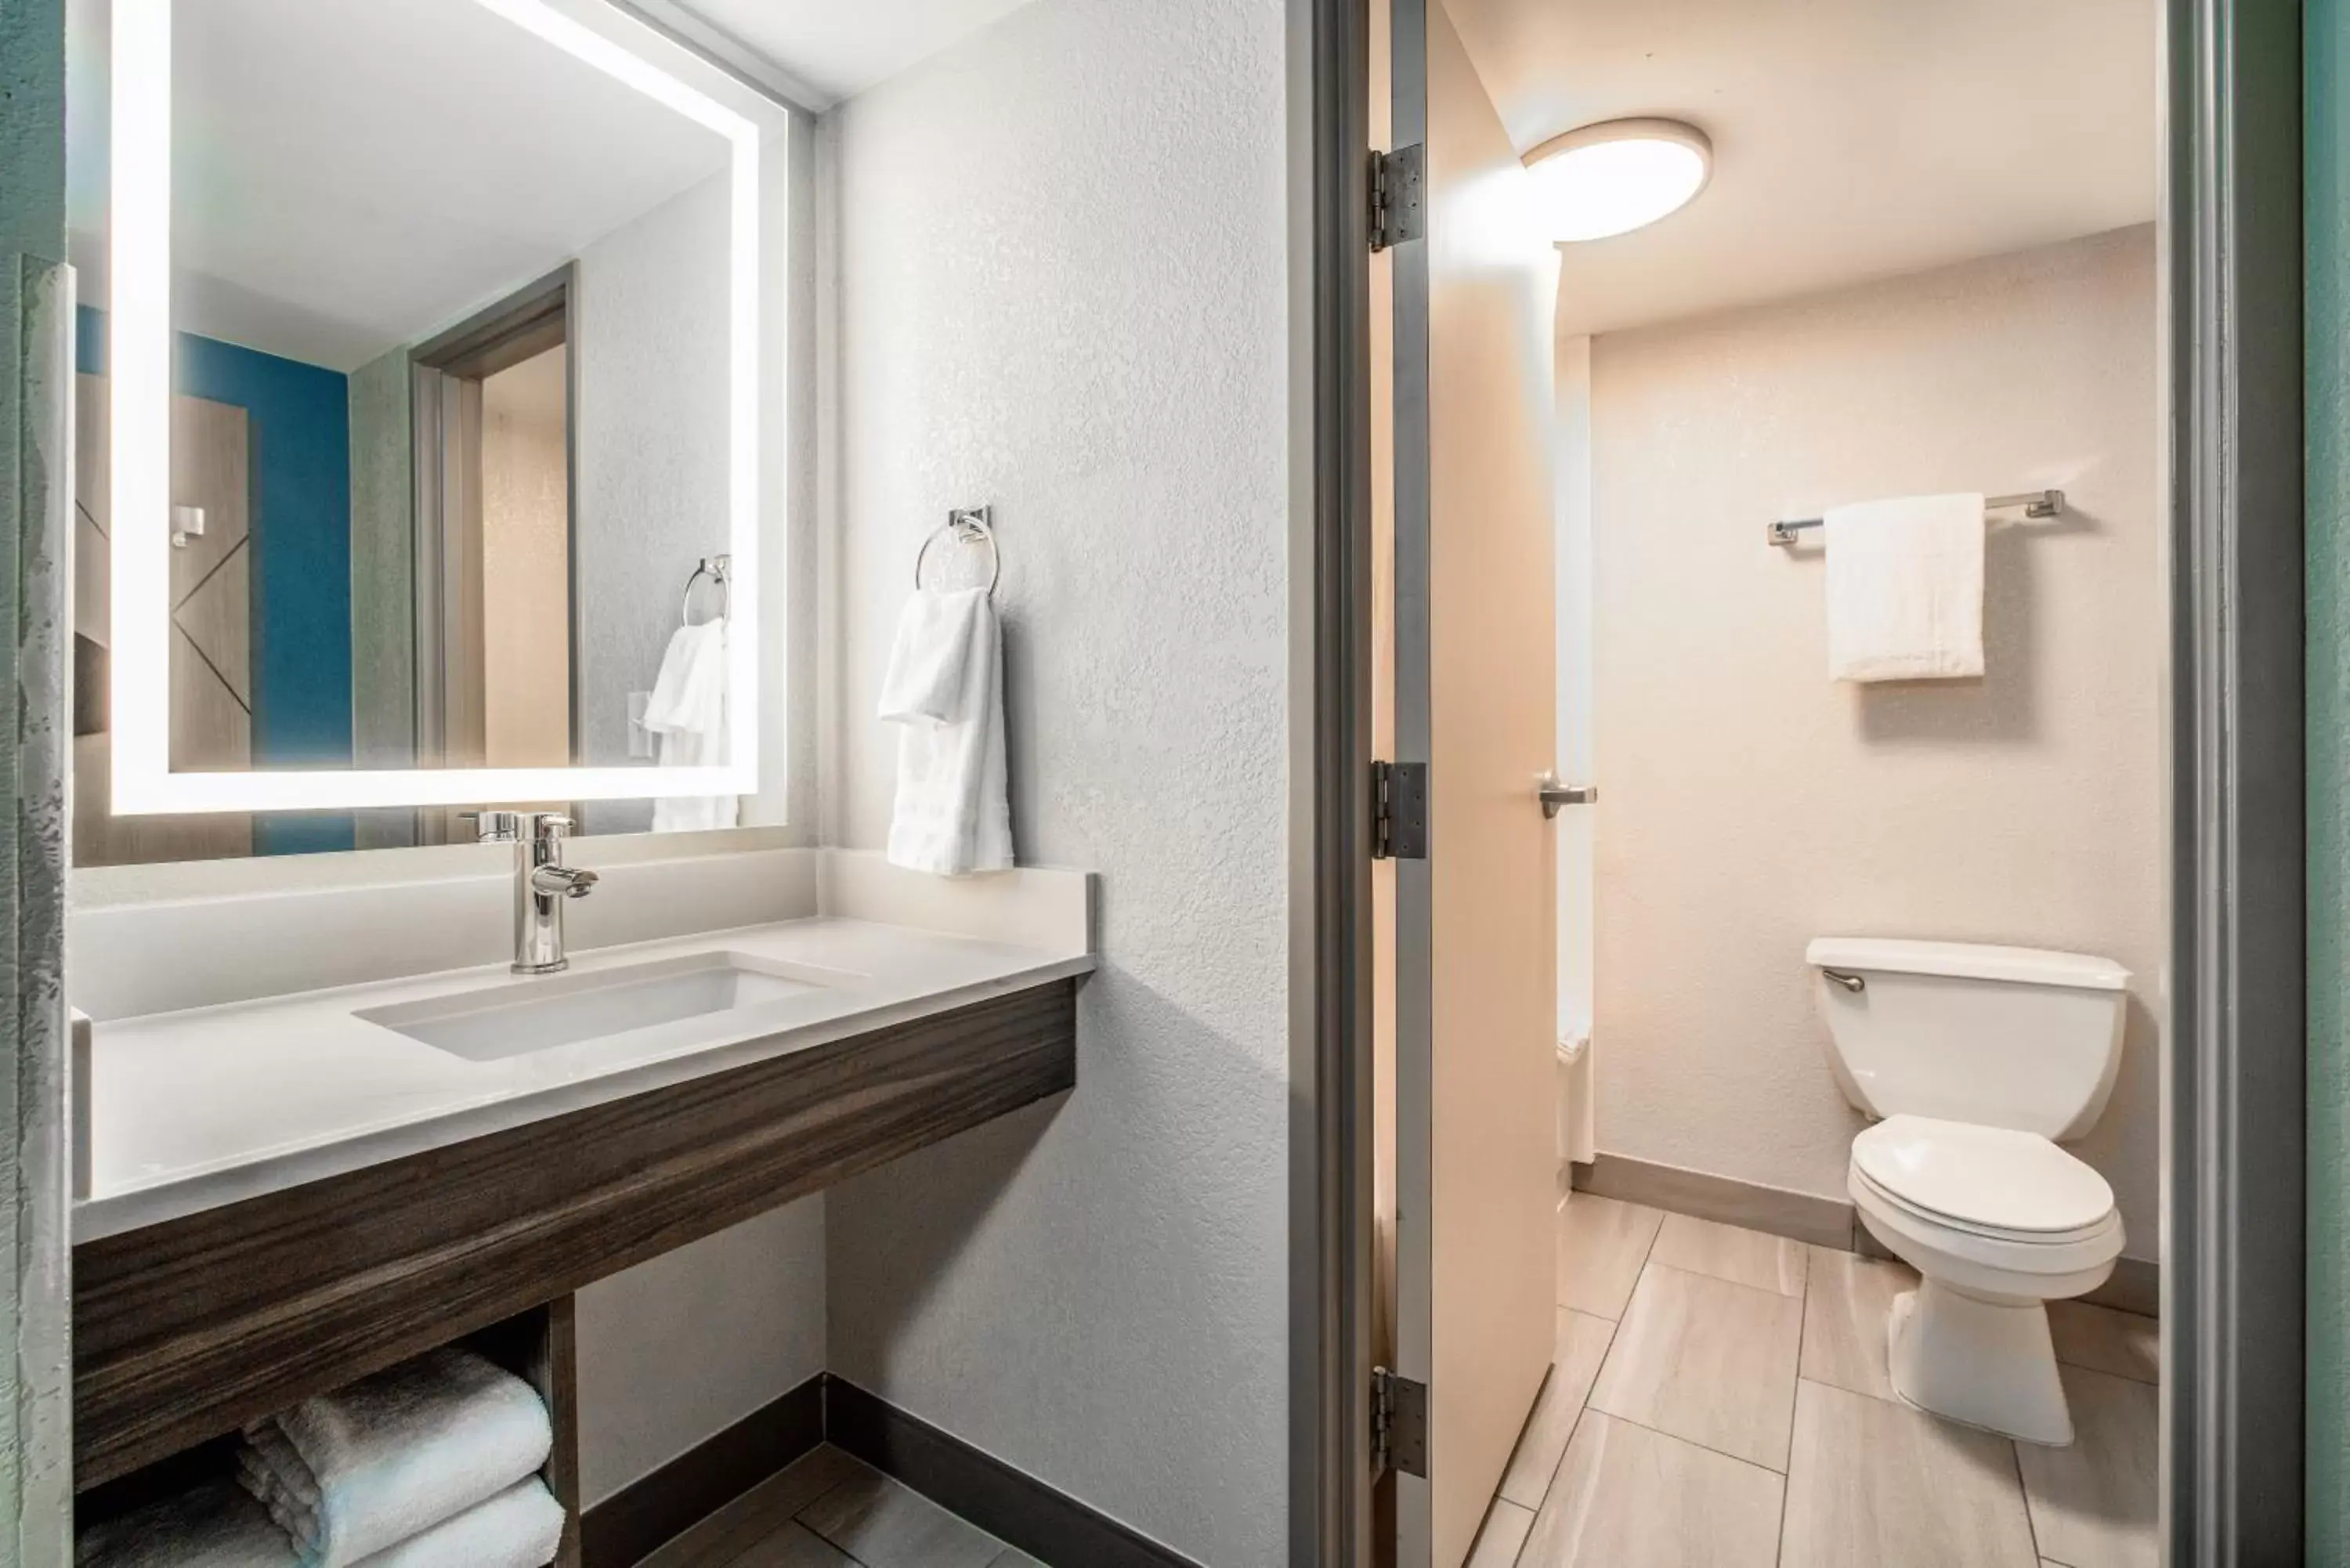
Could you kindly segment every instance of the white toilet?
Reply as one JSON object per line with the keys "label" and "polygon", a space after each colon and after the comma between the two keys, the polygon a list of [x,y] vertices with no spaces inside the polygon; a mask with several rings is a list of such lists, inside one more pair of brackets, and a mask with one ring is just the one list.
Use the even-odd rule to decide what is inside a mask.
{"label": "white toilet", "polygon": [[2068,1445],[2074,1433],[2057,1370],[2044,1303],[2085,1294],[2106,1280],[2125,1243],[2111,1188],[2097,1172],[2057,1146],[2087,1132],[2105,1109],[2119,1066],[2128,972],[2110,960],[2063,952],[1927,941],[1818,938],[1807,949],[1837,1080],[1849,1100],[1878,1122],[1854,1139],[1846,1187],[1869,1232],[1921,1274],[1921,1287],[1895,1302],[1887,1329],[1892,1385],[1907,1402],[1954,1420],[2040,1444]]}

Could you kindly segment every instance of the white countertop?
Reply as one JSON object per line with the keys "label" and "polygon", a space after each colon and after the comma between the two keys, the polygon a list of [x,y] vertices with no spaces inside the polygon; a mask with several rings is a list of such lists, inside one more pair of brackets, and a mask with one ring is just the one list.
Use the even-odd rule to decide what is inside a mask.
{"label": "white countertop", "polygon": [[1092,957],[837,918],[814,918],[574,952],[571,974],[719,951],[838,972],[817,990],[756,1007],[710,1014],[498,1060],[471,1061],[353,1015],[359,1011],[515,983],[504,964],[99,1023],[91,1036],[91,1189],[74,1208],[74,1240],[95,1239],[973,1002],[998,994],[1091,971]]}

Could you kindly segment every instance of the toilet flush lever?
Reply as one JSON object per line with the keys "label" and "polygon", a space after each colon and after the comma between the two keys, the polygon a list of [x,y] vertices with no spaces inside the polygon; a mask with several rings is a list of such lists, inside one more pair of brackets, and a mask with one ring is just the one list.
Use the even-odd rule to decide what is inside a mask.
{"label": "toilet flush lever", "polygon": [[1865,992],[1867,986],[1864,975],[1842,971],[1835,969],[1823,967],[1820,971],[1826,980],[1852,993],[1857,994]]}

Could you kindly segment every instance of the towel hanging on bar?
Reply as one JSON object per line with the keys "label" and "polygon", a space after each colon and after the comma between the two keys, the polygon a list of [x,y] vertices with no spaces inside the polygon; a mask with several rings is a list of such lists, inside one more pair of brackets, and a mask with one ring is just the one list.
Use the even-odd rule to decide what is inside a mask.
{"label": "towel hanging on bar", "polygon": [[1977,492],[1884,499],[1831,508],[1825,521],[1828,665],[1832,680],[1863,682],[1980,677],[1984,672],[1982,621],[1986,498]]}

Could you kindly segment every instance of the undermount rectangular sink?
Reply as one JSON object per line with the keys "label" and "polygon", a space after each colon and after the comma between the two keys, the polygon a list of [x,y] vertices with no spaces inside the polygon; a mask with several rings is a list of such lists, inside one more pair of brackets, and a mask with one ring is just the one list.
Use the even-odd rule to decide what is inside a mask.
{"label": "undermount rectangular sink", "polygon": [[617,1035],[644,1028],[766,1005],[821,991],[852,976],[730,952],[709,952],[650,963],[534,979],[430,1000],[363,1010],[353,1015],[464,1059],[497,1060]]}

